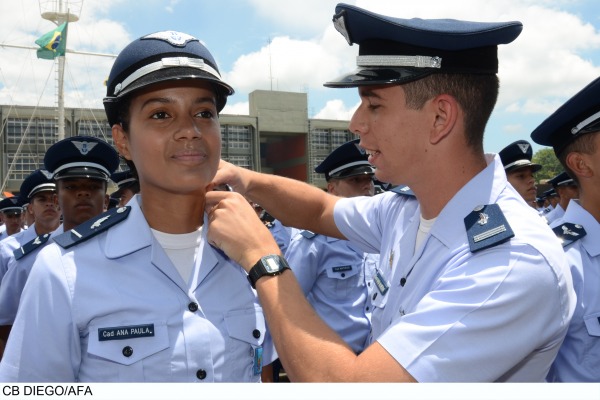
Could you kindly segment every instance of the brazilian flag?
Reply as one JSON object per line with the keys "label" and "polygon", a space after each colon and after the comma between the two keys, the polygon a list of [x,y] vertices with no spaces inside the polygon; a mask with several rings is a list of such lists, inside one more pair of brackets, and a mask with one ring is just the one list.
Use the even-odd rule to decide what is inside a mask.
{"label": "brazilian flag", "polygon": [[54,59],[55,57],[64,56],[66,48],[67,22],[65,22],[52,31],[45,34],[34,42],[41,47],[37,51],[37,57],[43,59]]}

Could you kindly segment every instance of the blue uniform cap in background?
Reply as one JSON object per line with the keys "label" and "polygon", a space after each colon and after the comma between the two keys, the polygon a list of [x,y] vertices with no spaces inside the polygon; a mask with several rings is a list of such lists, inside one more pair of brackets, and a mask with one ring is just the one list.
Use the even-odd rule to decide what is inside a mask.
{"label": "blue uniform cap in background", "polygon": [[559,186],[566,186],[570,185],[574,186],[576,185],[574,181],[567,173],[563,171],[548,181],[548,183],[553,184],[551,185],[555,188]]}
{"label": "blue uniform cap in background", "polygon": [[56,191],[56,186],[52,179],[52,174],[45,170],[37,169],[24,179],[20,187],[20,196],[26,204],[35,194],[44,191]]}
{"label": "blue uniform cap in background", "polygon": [[518,140],[508,145],[499,152],[500,157],[505,170],[507,173],[518,169],[527,167],[531,168],[533,173],[539,171],[542,167],[540,164],[532,163],[533,151],[530,143],[524,140]]}
{"label": "blue uniform cap in background", "polygon": [[498,70],[497,45],[511,43],[522,32],[522,25],[519,21],[503,22],[476,22],[447,19],[402,19],[377,14],[348,4],[337,4],[333,18],[334,26],[345,38],[350,45],[354,43],[359,44],[358,69],[324,85],[328,87],[353,87],[367,85],[397,84],[413,81],[434,73],[453,73],[496,74]]}
{"label": "blue uniform cap in background", "polygon": [[358,146],[359,138],[345,143],[334,150],[315,168],[315,172],[324,174],[327,181],[331,179],[341,179],[358,175],[373,175],[375,171],[368,161],[368,157],[365,151]]}
{"label": "blue uniform cap in background", "polygon": [[119,159],[118,154],[110,144],[98,138],[87,136],[73,136],[57,142],[50,147],[45,154],[44,161],[45,168],[52,174],[54,180],[69,178],[84,178],[104,180],[108,182],[111,173],[115,171],[119,165]]}
{"label": "blue uniform cap in background", "polygon": [[15,196],[13,197],[9,197],[4,199],[0,201],[0,212],[6,213],[8,214],[17,213],[19,214],[23,212],[23,203],[19,196]]}
{"label": "blue uniform cap in background", "polygon": [[559,108],[537,127],[531,134],[533,141],[539,144],[553,147],[556,155],[559,155],[566,146],[579,137],[587,133],[591,133],[600,131],[600,78],[597,78],[576,94]]}

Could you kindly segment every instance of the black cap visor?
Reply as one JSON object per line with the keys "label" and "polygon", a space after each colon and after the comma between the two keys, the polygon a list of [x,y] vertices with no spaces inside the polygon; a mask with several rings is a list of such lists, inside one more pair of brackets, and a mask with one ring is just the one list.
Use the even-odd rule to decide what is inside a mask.
{"label": "black cap visor", "polygon": [[74,167],[59,171],[54,177],[53,176],[54,180],[66,179],[75,178],[83,178],[99,180],[108,181],[109,177],[105,172],[96,168],[88,167]]}
{"label": "black cap visor", "polygon": [[338,172],[332,175],[328,175],[329,179],[343,179],[355,176],[362,175],[373,175],[375,171],[372,166],[365,165],[361,165],[361,166],[349,168]]}
{"label": "black cap visor", "polygon": [[421,79],[435,72],[440,72],[433,69],[396,67],[388,67],[384,68],[378,67],[364,67],[358,69],[351,73],[343,75],[337,79],[325,83],[324,86],[334,88],[347,88],[371,85],[384,85],[401,84]]}

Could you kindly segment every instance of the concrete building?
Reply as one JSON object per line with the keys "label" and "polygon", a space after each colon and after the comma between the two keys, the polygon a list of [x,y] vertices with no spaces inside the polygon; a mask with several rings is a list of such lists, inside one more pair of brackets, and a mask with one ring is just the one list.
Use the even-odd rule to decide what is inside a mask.
{"label": "concrete building", "polygon": [[[333,149],[357,136],[347,130],[349,121],[309,119],[307,95],[303,93],[257,90],[249,94],[249,115],[232,115],[222,114],[220,118],[222,137],[222,158],[237,165],[252,169],[305,181],[320,187],[326,187],[323,175],[314,173],[314,169]],[[49,107],[10,106],[0,106],[0,133],[1,137],[0,170],[4,192],[18,193],[21,182],[33,170],[43,167],[43,158],[46,150],[58,139],[57,109]],[[111,132],[103,109],[86,109],[66,108],[65,113],[65,137],[80,135],[97,136],[112,143]]]}

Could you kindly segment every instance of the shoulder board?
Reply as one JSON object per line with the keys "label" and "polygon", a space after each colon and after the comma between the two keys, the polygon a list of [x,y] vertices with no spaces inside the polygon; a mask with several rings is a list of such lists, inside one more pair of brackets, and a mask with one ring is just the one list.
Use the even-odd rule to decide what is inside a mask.
{"label": "shoulder board", "polygon": [[106,230],[112,226],[126,219],[131,209],[130,205],[125,207],[113,208],[97,216],[58,236],[54,237],[54,241],[62,247],[67,248],[87,240]]}
{"label": "shoulder board", "polygon": [[268,229],[272,229],[275,225],[273,221],[265,221],[264,223],[265,225]]}
{"label": "shoulder board", "polygon": [[586,236],[586,231],[581,225],[577,224],[568,223],[564,223],[552,229],[561,242],[562,246],[565,247],[574,242]]}
{"label": "shoulder board", "polygon": [[515,236],[503,213],[497,204],[490,204],[476,207],[464,220],[471,252],[475,252],[492,247],[505,242]]}
{"label": "shoulder board", "polygon": [[47,234],[40,235],[35,238],[14,251],[13,254],[16,260],[18,260],[40,247],[47,242],[50,237],[50,233],[45,233]]}
{"label": "shoulder board", "polygon": [[308,230],[304,230],[299,233],[303,236],[303,237],[307,239],[311,239],[318,235],[318,234],[312,232]]}
{"label": "shoulder board", "polygon": [[390,191],[400,195],[413,196],[415,196],[414,192],[407,186],[405,185],[398,185],[391,189]]}

